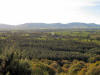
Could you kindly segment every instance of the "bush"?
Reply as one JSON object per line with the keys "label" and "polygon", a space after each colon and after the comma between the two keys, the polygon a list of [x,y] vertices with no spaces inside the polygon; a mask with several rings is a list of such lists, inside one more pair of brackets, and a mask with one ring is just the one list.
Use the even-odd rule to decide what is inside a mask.
{"label": "bush", "polygon": [[86,68],[82,68],[80,72],[79,71],[78,75],[86,75],[87,68],[86,70]]}
{"label": "bush", "polygon": [[97,61],[100,61],[100,55],[97,55],[97,56],[89,58],[89,62],[93,63]]}
{"label": "bush", "polygon": [[9,73],[11,74],[9,75],[31,75],[32,73],[32,67],[29,62],[30,61],[22,60],[16,60],[12,62],[11,63],[8,67],[9,68],[7,68]]}
{"label": "bush", "polygon": [[45,64],[39,63],[41,64],[37,63],[39,64],[34,64],[33,69],[33,75],[55,75],[56,72],[51,68],[47,65]]}
{"label": "bush", "polygon": [[100,62],[95,62],[97,63],[93,64],[90,65],[86,75],[100,75]]}
{"label": "bush", "polygon": [[69,69],[69,75],[77,75],[80,70],[81,72],[81,69],[85,67],[85,63],[83,62],[79,62],[77,63],[72,65]]}

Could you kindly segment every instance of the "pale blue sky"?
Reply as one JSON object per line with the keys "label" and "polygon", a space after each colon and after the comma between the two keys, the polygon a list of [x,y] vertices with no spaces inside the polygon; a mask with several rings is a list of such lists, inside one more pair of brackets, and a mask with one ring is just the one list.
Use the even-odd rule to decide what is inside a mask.
{"label": "pale blue sky", "polygon": [[90,13],[90,14],[94,15],[98,17],[100,17],[100,1],[99,0],[94,2],[95,5],[93,6],[88,6],[84,7],[84,9],[83,10]]}
{"label": "pale blue sky", "polygon": [[30,22],[37,23],[35,22],[39,23],[41,22],[48,23],[58,23],[58,22],[62,23],[77,22],[94,23],[100,24],[100,0],[0,0],[0,23],[10,24],[14,25]]}

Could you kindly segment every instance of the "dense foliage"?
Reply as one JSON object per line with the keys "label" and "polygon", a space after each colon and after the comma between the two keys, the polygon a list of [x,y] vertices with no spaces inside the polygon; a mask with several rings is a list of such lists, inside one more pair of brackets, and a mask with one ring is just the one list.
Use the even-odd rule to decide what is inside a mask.
{"label": "dense foliage", "polygon": [[37,32],[29,30],[25,31],[0,31],[0,75],[99,75],[100,73],[100,34],[100,30],[93,30],[87,29],[79,30],[75,29],[77,30],[45,30]]}

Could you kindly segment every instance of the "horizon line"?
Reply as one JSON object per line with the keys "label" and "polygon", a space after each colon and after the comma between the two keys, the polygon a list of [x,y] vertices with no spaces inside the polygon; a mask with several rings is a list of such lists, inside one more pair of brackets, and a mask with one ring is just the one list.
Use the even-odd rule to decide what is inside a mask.
{"label": "horizon line", "polygon": [[89,24],[93,24],[100,25],[100,24],[92,22],[92,23],[80,22],[72,22],[64,23],[58,22],[52,23],[40,22],[24,22],[26,23],[14,24],[1,23],[0,24],[7,25],[15,26],[20,25],[33,23],[36,24],[34,23],[39,24],[39,23],[44,24],[64,24],[77,23],[82,23]]}

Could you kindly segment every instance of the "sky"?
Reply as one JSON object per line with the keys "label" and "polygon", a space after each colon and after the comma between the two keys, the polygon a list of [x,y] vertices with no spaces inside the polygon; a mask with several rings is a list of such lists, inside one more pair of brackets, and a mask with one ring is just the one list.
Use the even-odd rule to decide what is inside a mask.
{"label": "sky", "polygon": [[36,23],[63,23],[78,22],[93,23],[100,24],[100,0],[0,0],[0,23],[7,24],[16,25],[26,23],[31,23],[29,22]]}

